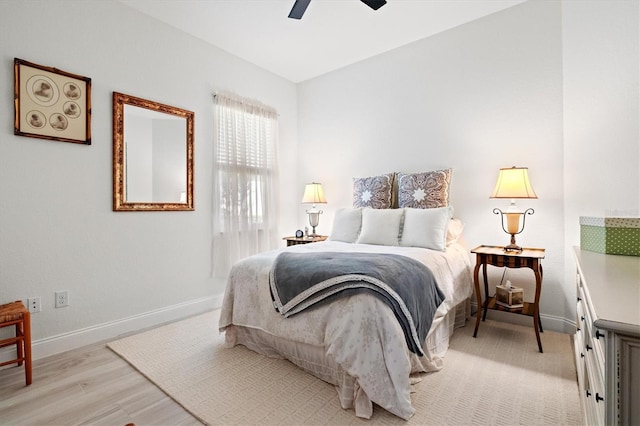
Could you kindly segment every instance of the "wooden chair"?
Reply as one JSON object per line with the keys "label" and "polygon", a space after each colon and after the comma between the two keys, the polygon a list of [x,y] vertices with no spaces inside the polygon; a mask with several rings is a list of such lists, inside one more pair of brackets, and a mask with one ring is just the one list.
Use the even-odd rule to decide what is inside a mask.
{"label": "wooden chair", "polygon": [[10,346],[15,344],[17,348],[17,358],[12,360],[0,363],[0,366],[16,363],[20,366],[24,363],[25,367],[26,386],[32,384],[32,368],[31,345],[30,314],[28,310],[21,301],[16,301],[11,303],[0,305],[0,328],[15,325],[15,337],[7,338],[0,341],[0,347]]}

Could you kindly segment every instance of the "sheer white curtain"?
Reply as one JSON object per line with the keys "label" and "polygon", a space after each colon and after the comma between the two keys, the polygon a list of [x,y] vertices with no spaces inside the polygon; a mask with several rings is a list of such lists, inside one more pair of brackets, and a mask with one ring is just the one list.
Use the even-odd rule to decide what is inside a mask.
{"label": "sheer white curtain", "polygon": [[276,111],[255,101],[238,97],[232,94],[220,93],[215,96],[215,145],[213,151],[213,277],[226,277],[232,265],[238,260],[256,253],[277,248],[279,237],[277,232],[278,204],[277,190],[278,188],[277,155],[278,116]]}

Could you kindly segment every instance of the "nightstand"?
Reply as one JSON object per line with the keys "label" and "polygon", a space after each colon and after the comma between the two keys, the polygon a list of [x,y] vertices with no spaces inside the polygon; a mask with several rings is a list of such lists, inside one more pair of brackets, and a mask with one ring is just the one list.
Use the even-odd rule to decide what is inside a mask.
{"label": "nightstand", "polygon": [[300,237],[300,238],[292,236],[282,238],[287,241],[287,246],[299,245],[300,244],[305,244],[324,241],[329,237],[326,236],[318,235],[314,237],[305,238],[307,237]]}
{"label": "nightstand", "polygon": [[[476,254],[476,265],[474,271],[474,284],[478,308],[475,328],[473,337],[476,337],[481,319],[485,322],[487,309],[504,311],[533,317],[533,320],[539,351],[543,352],[540,336],[542,329],[539,313],[539,304],[543,273],[541,261],[545,256],[545,249],[533,248],[523,248],[522,252],[505,252],[503,246],[486,246],[482,245],[470,251]],[[511,268],[531,268],[534,274],[536,283],[534,303],[524,302],[523,307],[512,309],[497,304],[495,296],[489,298],[488,293],[487,265]],[[481,265],[483,269],[484,290],[485,298],[484,303],[480,292],[479,273]]]}

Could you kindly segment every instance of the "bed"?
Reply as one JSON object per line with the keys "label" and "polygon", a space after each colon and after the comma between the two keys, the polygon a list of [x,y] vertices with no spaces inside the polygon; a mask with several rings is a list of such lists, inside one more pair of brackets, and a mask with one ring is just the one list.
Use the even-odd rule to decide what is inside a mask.
{"label": "bed", "polygon": [[[255,255],[237,262],[232,269],[228,280],[219,322],[219,330],[225,332],[225,344],[230,347],[240,344],[267,356],[284,358],[317,377],[335,386],[342,408],[355,410],[356,417],[370,418],[375,404],[404,419],[409,419],[414,413],[410,396],[413,384],[420,380],[418,373],[440,371],[454,329],[464,324],[469,314],[469,299],[472,293],[472,275],[468,249],[461,242],[462,223],[453,218],[453,210],[450,206],[439,208],[396,208],[382,209],[357,207],[340,209],[336,212],[331,234],[327,241],[288,247]],[[403,256],[419,261],[431,271],[445,300],[438,306],[422,348],[424,355],[420,356],[410,350],[401,326],[392,309],[379,298],[367,293],[350,295],[324,303],[287,318],[274,308],[270,286],[270,274],[279,255],[284,252],[307,254],[311,257],[325,253],[365,253],[372,256],[387,254]]]}

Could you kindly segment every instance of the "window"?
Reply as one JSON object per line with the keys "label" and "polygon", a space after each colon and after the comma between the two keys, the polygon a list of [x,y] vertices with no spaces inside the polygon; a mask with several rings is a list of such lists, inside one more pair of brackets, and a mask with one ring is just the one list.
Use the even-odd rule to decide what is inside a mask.
{"label": "window", "polygon": [[272,249],[277,246],[277,199],[276,194],[278,186],[277,157],[277,113],[271,108],[252,101],[225,94],[216,95],[215,119],[215,137],[213,170],[214,206],[214,271],[215,275],[226,274],[235,261],[258,252]]}

